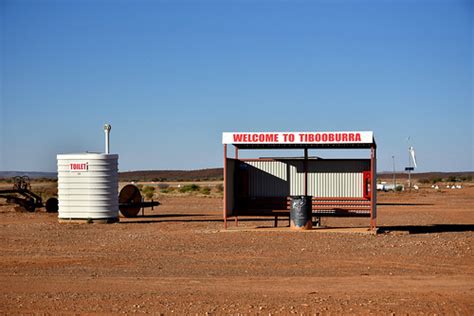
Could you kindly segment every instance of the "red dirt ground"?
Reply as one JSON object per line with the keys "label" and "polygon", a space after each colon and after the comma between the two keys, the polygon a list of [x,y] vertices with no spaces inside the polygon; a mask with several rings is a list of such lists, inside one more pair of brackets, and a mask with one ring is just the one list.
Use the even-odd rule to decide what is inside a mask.
{"label": "red dirt ground", "polygon": [[[11,206],[0,206],[0,232],[1,246],[0,259],[0,314],[51,313],[100,313],[206,314],[352,314],[474,314],[474,259],[473,255],[474,217],[474,187],[446,191],[440,192],[428,189],[419,192],[383,193],[379,195],[378,222],[381,232],[377,235],[338,233],[307,233],[279,231],[222,232],[221,200],[217,198],[183,197],[161,198],[162,206],[137,219],[123,219],[118,224],[58,224],[57,214],[20,212]],[[368,226],[368,219],[323,219],[323,226]],[[238,226],[273,226],[273,219],[251,220],[242,218]],[[283,226],[288,222],[282,219],[278,225]]]}

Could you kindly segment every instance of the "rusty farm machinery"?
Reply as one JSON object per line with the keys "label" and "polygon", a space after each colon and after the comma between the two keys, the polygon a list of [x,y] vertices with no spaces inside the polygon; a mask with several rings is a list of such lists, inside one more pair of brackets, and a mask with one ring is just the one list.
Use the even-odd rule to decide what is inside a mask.
{"label": "rusty farm machinery", "polygon": [[[44,204],[42,198],[42,197],[32,191],[31,188],[30,178],[27,176],[19,176],[12,178],[13,186],[11,189],[4,189],[0,190],[0,198],[5,198],[8,203],[14,203],[19,205],[29,212],[33,212],[38,208],[45,207],[47,212],[54,213],[58,211],[58,199],[54,197],[49,198]],[[144,208],[152,208],[161,204],[157,201],[144,201],[138,187],[132,184],[128,184],[123,187],[118,196],[120,213],[125,217],[129,218],[138,216],[141,210],[144,215]]]}
{"label": "rusty farm machinery", "polygon": [[31,191],[31,187],[30,180],[28,176],[17,176],[12,178],[13,186],[11,189],[4,189],[0,190],[0,197],[6,199],[8,203],[15,203],[21,206],[25,209],[30,212],[34,212],[36,208],[45,207],[47,212],[58,212],[58,202],[57,198],[52,197],[47,200],[45,204],[43,204],[42,197],[35,193]]}

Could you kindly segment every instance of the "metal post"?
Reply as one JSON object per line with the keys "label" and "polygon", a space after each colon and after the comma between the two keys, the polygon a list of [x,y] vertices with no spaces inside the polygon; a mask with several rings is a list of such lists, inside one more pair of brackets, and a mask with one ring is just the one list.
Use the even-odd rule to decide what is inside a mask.
{"label": "metal post", "polygon": [[393,165],[393,187],[395,191],[396,187],[396,176],[395,171],[396,173],[395,168],[395,157],[396,156],[392,155]]}
{"label": "metal post", "polygon": [[408,185],[410,192],[411,190],[411,170],[408,170]]}
{"label": "metal post", "polygon": [[411,163],[410,150],[408,150],[408,168],[409,166],[408,173],[408,189],[411,191]]}
{"label": "metal post", "polygon": [[304,151],[304,195],[307,196],[308,194],[308,185],[307,181],[308,177],[308,148],[305,148]]}
{"label": "metal post", "polygon": [[370,170],[371,174],[370,195],[370,199],[371,197],[370,203],[371,207],[370,220],[370,227],[373,231],[376,227],[376,174],[376,149],[375,144],[371,146],[371,157],[370,166],[371,164]]}
{"label": "metal post", "polygon": [[[233,212],[235,223],[236,228],[238,225],[238,214],[237,210],[234,210]],[[234,145],[235,151],[235,156],[236,158],[234,159],[238,159],[238,150],[237,146]]]}
{"label": "metal post", "polygon": [[227,155],[227,144],[224,144],[224,155],[223,182],[223,212],[224,224],[224,228],[227,229],[227,212],[226,207],[227,207],[226,180],[226,175]]}
{"label": "metal post", "polygon": [[105,139],[105,154],[109,154],[110,152],[110,147],[109,143],[110,139],[110,134],[111,126],[110,124],[106,124],[104,125]]}

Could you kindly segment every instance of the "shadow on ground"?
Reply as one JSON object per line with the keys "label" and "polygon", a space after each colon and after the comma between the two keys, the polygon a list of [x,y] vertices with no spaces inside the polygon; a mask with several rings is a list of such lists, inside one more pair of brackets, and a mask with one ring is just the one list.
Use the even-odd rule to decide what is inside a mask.
{"label": "shadow on ground", "polygon": [[379,226],[379,232],[383,233],[400,232],[405,232],[411,234],[424,234],[433,233],[456,232],[474,232],[474,224],[437,224],[433,225],[416,225],[394,226]]}
{"label": "shadow on ground", "polygon": [[[156,215],[150,215],[138,216],[134,218],[127,218],[126,221],[120,221],[119,224],[139,224],[172,222],[179,223],[188,223],[211,222],[217,222],[224,223],[223,219],[216,219],[215,215],[197,214],[158,214]],[[243,219],[239,218],[239,222],[259,222],[264,221],[269,222],[269,219],[265,218],[255,218]],[[192,217],[209,217],[207,218],[199,218],[197,219]],[[234,223],[233,219],[227,221],[230,223]],[[183,217],[190,217],[192,218],[184,219],[180,219]]]}
{"label": "shadow on ground", "polygon": [[377,203],[377,206],[432,206],[435,204],[427,203],[403,203],[389,202],[386,202],[382,203]]}

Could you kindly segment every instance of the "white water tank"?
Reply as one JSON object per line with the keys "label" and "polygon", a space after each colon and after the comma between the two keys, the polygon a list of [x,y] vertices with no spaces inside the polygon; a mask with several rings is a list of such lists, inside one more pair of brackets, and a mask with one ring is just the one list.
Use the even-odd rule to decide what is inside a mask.
{"label": "white water tank", "polygon": [[104,222],[115,222],[119,220],[118,192],[118,154],[90,153],[81,153],[79,154],[61,154],[57,155],[58,170],[58,196],[59,204],[58,217],[60,221],[72,221],[77,220],[81,221]]}

